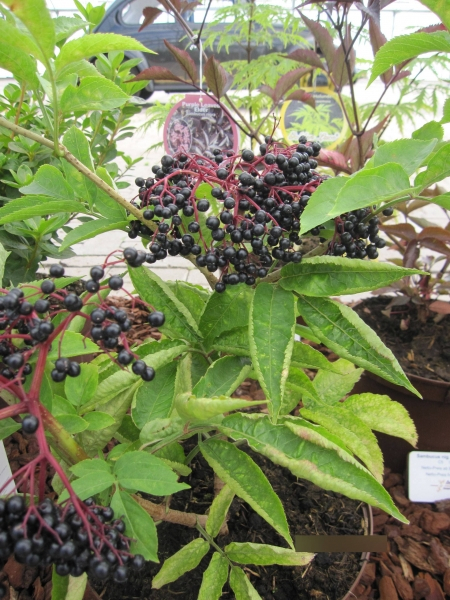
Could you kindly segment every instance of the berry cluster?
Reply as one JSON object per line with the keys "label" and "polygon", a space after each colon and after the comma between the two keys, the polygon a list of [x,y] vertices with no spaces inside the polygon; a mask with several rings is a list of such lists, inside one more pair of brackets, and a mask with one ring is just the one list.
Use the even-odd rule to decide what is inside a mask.
{"label": "berry cluster", "polygon": [[[134,238],[140,235],[149,239],[149,252],[137,252],[128,262],[137,266],[162,260],[168,255],[195,256],[197,264],[211,272],[221,271],[220,280],[216,285],[217,292],[224,291],[227,284],[234,285],[243,282],[252,286],[258,278],[265,277],[275,260],[284,263],[301,261],[300,217],[311,195],[323,179],[315,171],[321,144],[308,142],[303,136],[297,145],[287,147],[268,138],[260,147],[260,157],[248,149],[236,155],[229,151],[224,155],[218,149],[200,156],[180,153],[173,157],[165,155],[160,164],[152,167],[154,177],[135,179],[140,191],[135,202],[143,211],[143,218],[155,224],[155,231],[138,221],[133,222],[129,237]],[[210,211],[212,202],[204,197],[206,188],[202,184],[207,184],[207,189],[219,208],[217,217]]]}
{"label": "berry cluster", "polygon": [[[6,561],[12,553],[18,562],[31,566],[46,566],[54,564],[56,572],[61,576],[70,575],[77,577],[84,573],[101,580],[111,577],[117,583],[126,582],[129,568],[140,571],[146,562],[141,555],[131,555],[129,551],[129,539],[124,536],[125,524],[121,519],[114,520],[114,511],[109,507],[96,506],[92,498],[80,504],[78,509],[70,501],[61,506],[46,498],[38,505],[27,507],[23,496],[15,495],[6,500],[0,499],[0,561]],[[5,589],[1,588],[0,597],[3,597]]]}
{"label": "berry cluster", "polygon": [[[384,248],[387,242],[378,236],[379,230],[378,225],[380,222],[377,216],[369,219],[368,224],[364,223],[371,213],[371,209],[361,209],[350,212],[335,219],[336,227],[336,233],[339,238],[339,242],[335,239],[328,244],[328,254],[332,254],[336,256],[345,256],[349,258],[357,258],[362,259],[367,257],[375,260],[378,256],[378,249]],[[385,209],[384,214],[392,214],[389,209]]]}

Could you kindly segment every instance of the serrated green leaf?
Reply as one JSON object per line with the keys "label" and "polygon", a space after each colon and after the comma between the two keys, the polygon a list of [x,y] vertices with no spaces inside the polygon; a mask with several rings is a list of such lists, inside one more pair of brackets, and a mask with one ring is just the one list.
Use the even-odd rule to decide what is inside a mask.
{"label": "serrated green leaf", "polygon": [[101,218],[84,223],[71,231],[66,235],[60,247],[60,251],[65,250],[73,244],[86,240],[106,232],[116,230],[125,230],[128,225],[128,221],[118,221],[115,219],[105,219]]}
{"label": "serrated green leaf", "polygon": [[74,406],[80,406],[87,403],[95,395],[98,385],[98,370],[94,365],[86,364],[81,365],[81,371],[79,377],[67,377],[65,381],[64,388],[66,397]]}
{"label": "serrated green leaf", "polygon": [[444,134],[444,130],[443,126],[439,123],[433,120],[427,123],[412,133],[412,138],[419,140],[429,140],[436,139],[440,142],[443,138]]}
{"label": "serrated green leaf", "polygon": [[60,108],[63,113],[68,113],[80,111],[86,112],[93,110],[107,111],[124,105],[130,98],[122,89],[111,81],[103,77],[98,76],[96,77],[86,77],[81,80],[78,86],[68,85],[62,95],[60,102]]}
{"label": "serrated green leaf", "polygon": [[56,418],[60,424],[64,427],[68,433],[73,434],[81,433],[88,428],[88,422],[81,417],[73,414],[59,414]]}
{"label": "serrated green leaf", "polygon": [[172,556],[165,561],[161,569],[152,580],[152,589],[159,589],[163,586],[176,580],[188,571],[196,568],[209,550],[209,545],[207,541],[201,538],[198,538],[193,540]]}
{"label": "serrated green leaf", "polygon": [[433,52],[450,52],[450,36],[448,32],[440,31],[430,33],[414,33],[407,35],[397,36],[383,45],[377,53],[373,64],[372,71],[368,85],[369,85],[380,75],[393,66],[411,59],[424,53]]}
{"label": "serrated green leaf", "polygon": [[164,464],[162,460],[151,454],[141,451],[127,452],[125,456],[120,457],[114,465],[114,473],[121,485],[126,488],[140,491],[159,496],[172,494],[180,490],[189,488],[189,486],[183,483],[178,483],[176,474]]}
{"label": "serrated green leaf", "polygon": [[321,183],[311,196],[309,201],[302,214],[300,234],[305,234],[315,227],[322,224],[328,220],[327,215],[333,207],[335,199],[348,180],[348,177],[334,177],[326,180]]}
{"label": "serrated green leaf", "polygon": [[111,505],[117,518],[123,518],[126,526],[127,536],[131,538],[130,552],[134,554],[141,554],[146,560],[150,560],[154,562],[159,562],[157,553],[158,549],[158,538],[155,524],[152,518],[127,492],[116,490],[111,501]]}
{"label": "serrated green leaf", "polygon": [[[95,207],[102,216],[110,219],[114,218],[118,220],[118,221],[125,220],[127,214],[125,208],[119,204],[98,187],[96,190],[95,203]],[[98,167],[96,173],[99,177],[112,188],[116,189],[114,181],[107,170],[103,167]]]}
{"label": "serrated green leaf", "polygon": [[335,199],[335,202],[328,214],[328,218],[334,217],[346,212],[354,210],[374,204],[378,204],[383,201],[391,200],[403,196],[411,187],[408,175],[402,167],[394,162],[390,162],[379,167],[369,168],[365,168],[348,178]]}
{"label": "serrated green leaf", "polygon": [[244,500],[262,517],[293,547],[293,543],[282,504],[263,472],[249,456],[230,443],[219,439],[212,438],[200,444],[202,454],[218,476],[225,482],[234,493]]}
{"label": "serrated green leaf", "polygon": [[55,32],[52,18],[46,6],[45,0],[4,0],[4,2],[10,9],[25,25],[32,35],[33,38],[46,58],[50,58],[54,55],[55,37]]}
{"label": "serrated green leaf", "polygon": [[262,600],[262,599],[245,574],[243,570],[238,567],[231,567],[230,580],[230,585],[232,589],[235,594],[236,600]]}
{"label": "serrated green leaf", "polygon": [[0,441],[11,435],[15,432],[21,429],[21,423],[18,423],[11,418],[7,418],[0,421]]}
{"label": "serrated green leaf", "polygon": [[0,21],[0,34],[3,44],[16,47],[28,54],[42,61],[42,53],[41,51],[31,37],[22,31],[17,27],[3,18]]}
{"label": "serrated green leaf", "polygon": [[230,506],[235,494],[231,488],[227,485],[224,485],[217,496],[214,499],[211,505],[205,528],[207,533],[213,538],[217,536],[226,518]]}
{"label": "serrated green leaf", "polygon": [[390,163],[395,163],[400,165],[408,175],[412,175],[422,164],[434,149],[437,143],[437,139],[426,140],[418,139],[399,139],[382,145],[376,150],[375,154],[370,161],[370,167],[378,167]]}
{"label": "serrated green leaf", "polygon": [[75,196],[72,189],[65,179],[60,170],[53,166],[49,165],[42,165],[38,170],[31,184],[21,187],[20,190],[22,194],[40,195],[67,200],[74,200]]}
{"label": "serrated green leaf", "polygon": [[333,362],[329,361],[323,354],[309,345],[301,342],[294,342],[291,360],[291,365],[298,368],[317,369],[322,369],[326,371],[336,372],[340,373],[340,371]]}
{"label": "serrated green leaf", "polygon": [[[97,186],[70,163],[62,158],[62,166],[67,181],[77,197],[84,201],[88,201],[90,207],[92,208],[97,195]],[[63,139],[63,144],[79,161],[91,171],[94,171],[94,167],[89,142],[84,133],[74,125],[65,132]],[[110,219],[113,216],[109,215]]]}
{"label": "serrated green leaf", "polygon": [[[301,437],[292,431],[285,423],[274,425],[267,415],[249,414],[240,414],[226,416],[217,427],[221,432],[235,440],[245,439],[253,450],[265,456],[278,465],[288,468],[295,476],[309,480],[319,487],[341,493],[352,499],[364,501],[383,510],[403,522],[408,522],[398,510],[387,492],[365,468],[350,455],[340,449],[340,454],[329,447],[324,447],[306,439],[303,428]],[[325,439],[324,446],[330,444]]]}
{"label": "serrated green leaf", "polygon": [[415,448],[418,440],[417,431],[415,425],[404,406],[385,395],[374,394],[370,393],[364,393],[350,396],[342,405],[343,409],[350,411],[361,419],[370,429],[394,436],[402,438],[409,442]]}
{"label": "serrated green leaf", "polygon": [[19,48],[5,43],[0,46],[0,68],[7,70],[16,78],[20,81],[25,81],[31,88],[38,88],[39,82],[36,72],[37,72],[37,66],[35,60],[28,54]]}
{"label": "serrated green leaf", "polygon": [[179,442],[175,442],[165,446],[159,450],[153,453],[158,457],[162,459],[166,459],[172,462],[176,462],[181,464],[185,464],[185,456],[183,448]]}
{"label": "serrated green leaf", "polygon": [[226,356],[213,362],[203,377],[198,381],[192,392],[194,396],[207,398],[218,396],[230,396],[245,379],[251,371],[251,365],[249,360],[234,356]]}
{"label": "serrated green leaf", "polygon": [[103,460],[99,459],[86,459],[70,467],[70,471],[77,477],[82,477],[88,475],[92,473],[111,473],[111,468],[109,464]]}
{"label": "serrated green leaf", "polygon": [[[286,383],[286,387],[297,392],[299,395],[297,405],[301,398],[304,403],[309,398],[315,399],[320,401],[320,397],[317,392],[312,382],[306,374],[300,369],[293,365],[291,365]],[[284,409],[284,414],[287,412]],[[292,408],[288,411],[289,413]]]}
{"label": "serrated green leaf", "polygon": [[264,404],[268,401],[265,400],[251,401],[244,399],[235,398],[223,396],[208,398],[198,398],[192,395],[188,392],[177,396],[175,402],[175,408],[180,415],[187,419],[194,419],[204,421],[227,412]]}
{"label": "serrated green leaf", "polygon": [[52,411],[53,416],[68,415],[72,414],[76,415],[77,413],[74,406],[65,398],[56,394],[52,397]]}
{"label": "serrated green leaf", "polygon": [[173,417],[169,419],[155,419],[147,423],[140,432],[140,441],[143,443],[154,443],[163,439],[169,438],[173,436],[181,436],[185,423],[185,421],[178,417]]}
{"label": "serrated green leaf", "polygon": [[228,578],[228,574],[229,564],[226,558],[217,552],[216,551],[213,555],[209,564],[203,575],[202,582],[199,592],[198,600],[219,600],[222,596],[222,589]]}
{"label": "serrated green leaf", "polygon": [[213,292],[209,300],[201,317],[199,327],[204,339],[204,344],[208,347],[212,346],[214,340],[220,338],[222,333],[238,328],[246,328],[248,325],[251,299],[253,295],[253,290],[246,286],[228,286],[225,292],[221,293]]}
{"label": "serrated green leaf", "polygon": [[294,340],[296,316],[294,295],[290,292],[262,282],[256,289],[253,298],[250,311],[249,334],[250,348],[253,367],[258,375],[259,382],[269,402],[268,406],[272,420],[276,422],[281,410],[285,385],[288,374]]}
{"label": "serrated green leaf", "polygon": [[340,366],[342,362],[351,368],[346,372],[342,371],[341,374],[337,372],[333,373],[323,370],[319,370],[313,382],[313,385],[321,399],[327,404],[332,404],[337,403],[346,395],[351,392],[355,385],[362,375],[363,369],[358,369],[351,363],[344,359],[340,359],[335,363],[336,371]]}
{"label": "serrated green leaf", "polygon": [[57,200],[51,198],[36,196],[26,196],[26,197],[11,201],[6,205],[0,209],[0,225],[3,224],[23,221],[38,216],[44,216],[62,213],[76,213],[89,214],[89,210],[83,205],[77,201]]}
{"label": "serrated green leaf", "polygon": [[187,283],[182,281],[176,281],[172,282],[167,282],[167,284],[180,302],[189,310],[198,325],[201,316],[205,308],[206,303],[210,297],[211,293],[204,289],[196,285]]}
{"label": "serrated green leaf", "polygon": [[91,340],[78,333],[66,330],[62,336],[61,346],[59,346],[59,335],[48,354],[48,360],[54,361],[61,356],[67,357],[69,358],[89,354],[98,353],[100,350],[98,346]]}
{"label": "serrated green leaf", "polygon": [[147,53],[153,52],[133,38],[111,33],[97,33],[93,34],[85,35],[83,37],[70,41],[63,46],[55,62],[57,73],[66,65],[84,58],[90,58],[101,53],[107,53],[116,50],[135,50]]}
{"label": "serrated green leaf", "polygon": [[418,186],[421,190],[425,189],[431,185],[440,181],[450,175],[450,144],[445,144],[434,154],[428,163],[426,170],[418,174],[415,180],[415,186]]}
{"label": "serrated green leaf", "polygon": [[179,301],[167,285],[160,277],[150,270],[143,267],[137,268],[129,268],[129,273],[133,284],[142,299],[165,314],[165,323],[159,330],[170,338],[185,339],[191,341],[197,341],[200,335],[197,323],[186,307]]}
{"label": "serrated green leaf", "polygon": [[148,421],[158,418],[165,418],[170,416],[173,406],[175,386],[175,379],[177,368],[177,362],[172,362],[158,369],[157,375],[153,381],[143,383],[137,390],[133,403],[132,414],[132,418],[137,427],[141,430]]}
{"label": "serrated green leaf", "polygon": [[212,342],[210,348],[217,351],[232,354],[236,356],[250,356],[250,348],[247,328],[243,326],[224,332]]}
{"label": "serrated green leaf", "polygon": [[106,413],[95,411],[87,414],[83,416],[83,419],[88,422],[88,431],[99,431],[104,429],[116,423],[114,417]]}
{"label": "serrated green leaf", "polygon": [[386,347],[377,335],[350,307],[326,298],[318,298],[310,299],[306,296],[301,296],[298,305],[299,312],[313,332],[325,345],[340,356],[382,377],[387,380],[407,388],[415,394],[421,396],[410,383],[392,352]]}
{"label": "serrated green leaf", "polygon": [[353,453],[360,458],[369,470],[380,483],[382,483],[383,477],[383,457],[376,438],[369,427],[360,419],[355,415],[349,411],[345,411],[341,403],[331,406],[320,406],[318,403],[311,408],[304,408],[300,409],[300,415],[303,417],[321,425],[338,436]]}
{"label": "serrated green leaf", "polygon": [[[109,471],[97,469],[89,472],[77,479],[71,482],[73,490],[81,500],[85,500],[90,497],[102,492],[112,486],[116,481],[114,476]],[[69,497],[67,490],[65,490],[58,500],[63,501]]]}
{"label": "serrated green leaf", "polygon": [[58,43],[66,39],[78,31],[85,28],[87,24],[85,20],[73,17],[59,16],[55,18],[54,17],[53,22],[55,30],[55,42]]}
{"label": "serrated green leaf", "polygon": [[285,566],[304,566],[313,560],[315,554],[298,552],[284,548],[270,545],[247,542],[242,543],[232,542],[225,547],[224,550],[230,560],[242,564],[249,564],[266,566],[275,564]]}

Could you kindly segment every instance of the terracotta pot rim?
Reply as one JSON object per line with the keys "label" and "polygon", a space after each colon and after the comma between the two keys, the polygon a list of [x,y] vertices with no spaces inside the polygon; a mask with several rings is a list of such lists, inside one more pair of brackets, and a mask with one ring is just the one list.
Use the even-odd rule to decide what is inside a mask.
{"label": "terracotta pot rim", "polygon": [[413,381],[419,382],[428,385],[437,386],[437,387],[445,389],[450,388],[450,382],[440,381],[428,378],[423,377],[406,372],[405,373],[410,380]]}

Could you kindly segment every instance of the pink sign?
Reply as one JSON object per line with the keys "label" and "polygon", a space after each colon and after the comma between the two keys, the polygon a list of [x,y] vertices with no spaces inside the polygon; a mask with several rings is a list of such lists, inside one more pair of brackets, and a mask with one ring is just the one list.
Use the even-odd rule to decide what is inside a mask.
{"label": "pink sign", "polygon": [[198,154],[202,154],[207,150],[219,149],[224,152],[231,150],[236,153],[239,146],[239,133],[236,125],[222,108],[212,99],[203,94],[188,94],[172,108],[165,123],[163,137],[165,150],[169,155],[181,151]]}

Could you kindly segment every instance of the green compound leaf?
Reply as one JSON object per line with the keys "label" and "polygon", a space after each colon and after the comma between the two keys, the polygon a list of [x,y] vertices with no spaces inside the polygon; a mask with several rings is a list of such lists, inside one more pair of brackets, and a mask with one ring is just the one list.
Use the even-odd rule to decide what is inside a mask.
{"label": "green compound leaf", "polygon": [[346,212],[365,207],[372,204],[378,204],[383,201],[391,200],[403,196],[411,187],[408,174],[401,166],[393,162],[389,162],[379,167],[371,168],[366,167],[348,178],[336,197],[335,202],[328,214],[328,218],[334,217]]}
{"label": "green compound leaf", "polygon": [[235,594],[236,600],[262,600],[261,596],[258,593],[249,580],[246,576],[243,570],[238,567],[232,567],[230,577],[230,585],[232,589]]}
{"label": "green compound leaf", "polygon": [[265,404],[267,400],[255,401],[250,401],[243,399],[222,396],[210,398],[197,398],[188,392],[177,396],[175,403],[175,407],[179,415],[189,420],[194,419],[204,421],[227,412],[258,405]]}
{"label": "green compound leaf", "polygon": [[40,195],[67,200],[75,200],[75,196],[72,188],[67,182],[59,169],[50,165],[42,165],[38,170],[31,184],[21,187],[20,190],[22,194]]}
{"label": "green compound leaf", "polygon": [[[66,398],[75,406],[79,406],[85,404],[93,398],[97,390],[98,384],[98,369],[95,365],[83,364],[81,368],[80,376],[76,377],[67,377],[65,381],[64,388]],[[85,349],[84,353],[87,353]]]}
{"label": "green compound leaf", "polygon": [[[115,477],[112,474],[105,471],[93,471],[72,482],[72,486],[74,491],[81,500],[84,500],[107,489],[113,485],[116,481]],[[61,501],[69,496],[65,491],[60,497]]]}
{"label": "green compound leaf", "polygon": [[63,46],[55,62],[56,71],[58,72],[65,66],[69,64],[85,58],[90,58],[101,53],[107,53],[116,50],[135,50],[147,53],[153,52],[133,38],[111,33],[96,33],[87,35],[70,41]]}
{"label": "green compound leaf", "polygon": [[421,396],[410,383],[392,352],[386,347],[374,331],[349,307],[326,298],[317,298],[311,299],[306,296],[302,296],[298,303],[299,312],[313,332],[327,347],[342,357],[398,385],[405,387],[416,395]]}
{"label": "green compound leaf", "polygon": [[208,369],[203,377],[198,382],[195,386],[192,393],[198,397],[230,396],[246,378],[251,370],[251,365],[249,360],[234,356],[226,356],[214,362]]}
{"label": "green compound leaf", "polygon": [[303,566],[310,563],[314,557],[315,554],[298,552],[288,549],[270,545],[253,543],[248,542],[242,543],[232,542],[225,547],[224,550],[230,560],[242,564],[249,564],[266,566],[275,564],[285,566]]}
{"label": "green compound leaf", "polygon": [[195,569],[199,564],[204,556],[208,553],[210,547],[208,542],[201,538],[197,538],[185,546],[179,551],[165,561],[161,569],[152,580],[152,589],[159,589],[163,586],[176,580],[188,571]]}
{"label": "green compound leaf", "polygon": [[39,47],[43,55],[47,58],[51,58],[54,54],[55,38],[55,33],[53,21],[49,12],[46,6],[45,0],[4,0],[4,4],[18,17],[27,28],[35,42]]}
{"label": "green compound leaf", "polygon": [[418,437],[416,428],[406,409],[399,403],[390,399],[388,396],[369,393],[364,393],[351,396],[342,404],[343,409],[349,411],[360,418],[370,429],[394,436],[402,438],[409,442],[412,446],[416,447]]}
{"label": "green compound leaf", "polygon": [[357,456],[363,461],[366,466],[378,481],[382,484],[383,472],[383,457],[376,438],[369,427],[360,419],[355,415],[349,411],[344,411],[341,403],[334,406],[321,406],[317,404],[311,408],[304,408],[300,409],[301,416],[321,425],[341,439],[344,444]]}
{"label": "green compound leaf", "polygon": [[189,489],[188,485],[182,483],[178,483],[176,474],[160,459],[153,455],[143,451],[136,451],[127,453],[118,459],[114,466],[114,473],[121,485],[128,489],[136,490],[158,496],[167,495],[183,489]]}
{"label": "green compound leaf", "polygon": [[219,600],[222,596],[222,589],[228,578],[228,574],[229,564],[226,558],[217,552],[215,552],[212,557],[209,565],[203,575],[202,582],[199,592],[198,600]]}
{"label": "green compound leaf", "polygon": [[358,369],[351,363],[344,359],[340,359],[334,363],[336,370],[340,368],[340,373],[336,371],[335,373],[323,370],[319,370],[313,382],[314,387],[321,399],[327,404],[332,404],[337,403],[345,396],[351,392],[355,385],[362,375],[364,369]]}
{"label": "green compound leaf", "polygon": [[135,424],[140,430],[148,422],[157,418],[167,418],[172,411],[174,398],[175,384],[175,377],[177,369],[177,363],[172,362],[159,369],[157,375],[153,381],[143,383],[138,389],[135,395],[132,410],[132,417]]}
{"label": "green compound leaf", "polygon": [[321,435],[320,430],[314,427],[298,426],[298,419],[283,419],[283,424],[273,425],[267,415],[255,414],[245,415],[241,413],[228,416],[218,425],[218,429],[231,438],[236,440],[245,439],[253,450],[267,457],[274,463],[287,468],[296,476],[310,481],[322,488],[343,494],[350,498],[363,501],[378,507],[403,522],[408,522],[398,510],[387,492],[364,467],[341,447],[333,443],[332,439]]}
{"label": "green compound leaf", "polygon": [[80,433],[84,431],[89,428],[89,423],[85,420],[79,416],[72,414],[62,414],[55,417],[58,421],[64,428],[67,432],[71,434],[75,434]]}
{"label": "green compound leaf", "polygon": [[345,177],[334,177],[326,180],[315,190],[310,199],[302,214],[300,235],[310,232],[309,231],[313,228],[324,223],[328,220],[327,214],[332,210],[335,200],[341,190],[349,179]]}
{"label": "green compound leaf", "polygon": [[[115,230],[125,230],[128,225],[127,220],[119,221],[116,219],[106,219],[102,218],[94,220],[82,224],[71,231],[66,235],[60,247],[61,252],[73,244],[92,238],[102,233]],[[81,212],[80,208],[78,212]]]}
{"label": "green compound leaf", "polygon": [[117,518],[123,518],[125,522],[127,534],[132,540],[130,547],[131,554],[141,554],[146,560],[150,560],[154,562],[159,562],[157,553],[158,549],[158,538],[155,524],[151,516],[126,492],[117,490],[112,498],[111,505]]}
{"label": "green compound leaf", "polygon": [[111,426],[115,423],[114,417],[106,413],[94,411],[87,414],[83,416],[83,419],[88,422],[89,425],[87,429],[90,431],[99,431]]}
{"label": "green compound leaf", "polygon": [[378,148],[368,164],[372,167],[378,167],[390,163],[395,163],[400,165],[408,175],[412,175],[422,164],[434,149],[437,143],[437,136],[434,136],[435,139],[402,139],[384,144]]}
{"label": "green compound leaf", "polygon": [[291,365],[298,368],[317,369],[339,373],[341,372],[338,366],[334,363],[330,361],[320,352],[309,345],[301,342],[294,342],[293,350],[291,360]]}
{"label": "green compound leaf", "polygon": [[441,141],[444,136],[444,130],[443,126],[439,123],[435,121],[430,121],[412,133],[412,139],[429,140],[435,139]]}
{"label": "green compound leaf", "polygon": [[[214,340],[212,344],[211,349],[221,352],[232,354],[236,356],[250,356],[250,348],[249,344],[248,331],[246,327],[239,327],[222,333],[219,337]],[[450,193],[449,195],[449,206],[450,204]]]}
{"label": "green compound leaf", "polygon": [[179,338],[188,340],[192,342],[196,342],[200,336],[199,330],[196,321],[189,311],[177,298],[166,283],[157,275],[148,269],[143,267],[137,268],[129,268],[129,273],[133,284],[142,299],[165,314],[165,323],[159,330],[170,338]]}
{"label": "green compound leaf", "polygon": [[376,54],[372,69],[372,73],[369,82],[368,86],[380,75],[393,66],[413,58],[421,54],[429,52],[450,52],[450,36],[448,32],[440,31],[431,33],[414,33],[407,35],[398,36],[384,44]]}
{"label": "green compound leaf", "polygon": [[235,494],[228,485],[225,485],[214,499],[206,522],[206,532],[213,538],[217,536],[226,518],[230,506]]}
{"label": "green compound leaf", "polygon": [[85,112],[93,110],[106,111],[122,106],[129,100],[129,96],[118,86],[111,81],[103,77],[98,76],[83,78],[78,86],[68,85],[62,95],[60,102],[60,108],[63,113],[67,113],[81,111]]}
{"label": "green compound leaf", "polygon": [[299,294],[316,297],[325,297],[343,295],[374,290],[388,285],[404,277],[422,273],[419,269],[406,269],[387,262],[375,262],[358,259],[349,260],[343,257],[323,256],[317,256],[303,261],[299,264],[291,263],[283,267],[281,271],[282,277],[279,282],[280,286],[286,290],[291,290]]}
{"label": "green compound leaf", "polygon": [[222,440],[212,438],[200,445],[202,454],[218,476],[225,482],[234,493],[244,500],[280,534],[292,548],[293,544],[282,504],[266,477],[259,467],[247,454],[241,451],[232,444]]}
{"label": "green compound leaf", "polygon": [[204,339],[204,343],[208,349],[213,344],[213,340],[218,339],[219,344],[222,333],[230,331],[238,328],[246,328],[248,325],[250,305],[253,293],[252,289],[246,286],[228,286],[225,292],[221,293],[214,292],[207,303],[204,311],[201,317],[199,327]]}
{"label": "green compound leaf", "polygon": [[89,210],[83,205],[77,201],[57,200],[50,198],[38,196],[26,196],[26,197],[11,201],[6,205],[0,209],[0,225],[13,222],[22,221],[38,216],[45,216],[62,213],[78,213],[89,214]]}
{"label": "green compound leaf", "polygon": [[249,334],[252,363],[257,374],[262,388],[269,402],[268,406],[272,420],[276,421],[280,413],[286,381],[288,374],[294,340],[296,315],[294,295],[290,292],[262,282],[255,290],[250,312]]}
{"label": "green compound leaf", "polygon": [[415,180],[415,186],[419,186],[421,190],[425,189],[431,185],[440,181],[450,175],[450,168],[449,164],[450,158],[450,144],[445,144],[434,154],[428,163],[426,170],[418,174]]}
{"label": "green compound leaf", "polygon": [[205,308],[205,306],[211,295],[211,293],[199,286],[181,281],[175,281],[171,282],[166,282],[179,301],[187,308],[194,318],[198,325],[202,314]]}

